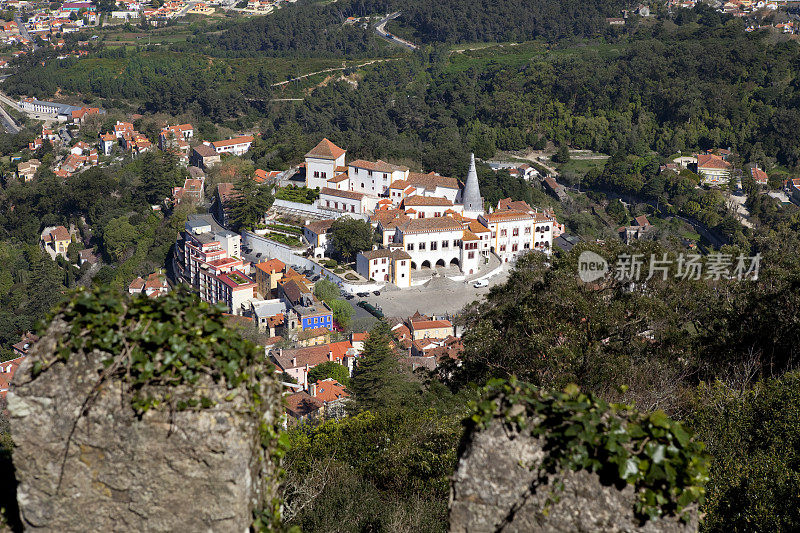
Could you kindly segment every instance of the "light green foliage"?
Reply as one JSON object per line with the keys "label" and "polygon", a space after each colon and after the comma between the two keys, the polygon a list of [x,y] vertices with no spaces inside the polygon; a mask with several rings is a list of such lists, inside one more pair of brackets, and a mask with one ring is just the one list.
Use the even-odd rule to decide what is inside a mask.
{"label": "light green foliage", "polygon": [[354,309],[347,301],[341,299],[337,299],[329,302],[328,304],[331,309],[333,314],[333,318],[341,328],[346,329],[350,327]]}
{"label": "light green foliage", "polygon": [[678,515],[685,517],[684,512],[691,504],[703,503],[708,478],[707,455],[703,451],[704,445],[694,440],[690,432],[679,422],[672,420],[661,411],[640,414],[627,405],[609,404],[591,394],[582,394],[576,385],[568,385],[563,392],[552,392],[518,381],[512,377],[509,381],[493,380],[487,386],[482,399],[473,405],[475,412],[466,422],[470,430],[480,430],[497,417],[519,430],[544,439],[544,449],[548,451],[539,469],[540,475],[546,477],[562,469],[585,470],[596,473],[604,484],[631,484],[637,493],[636,514],[644,518],[653,519],[663,515]]}
{"label": "light green foliage", "polygon": [[326,278],[323,278],[316,282],[314,289],[314,295],[321,300],[327,302],[335,300],[339,297],[339,289],[337,285]]}
{"label": "light green foliage", "polygon": [[319,380],[330,378],[334,379],[346,387],[348,386],[350,380],[349,371],[346,367],[338,363],[330,361],[327,361],[316,366],[309,371],[308,378],[308,382],[312,383]]}

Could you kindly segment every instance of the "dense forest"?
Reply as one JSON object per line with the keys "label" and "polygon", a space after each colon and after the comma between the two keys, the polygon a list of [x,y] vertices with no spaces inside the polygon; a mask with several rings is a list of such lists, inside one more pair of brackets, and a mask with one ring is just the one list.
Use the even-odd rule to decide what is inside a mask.
{"label": "dense forest", "polygon": [[604,19],[621,15],[621,9],[629,6],[624,1],[570,0],[516,0],[488,3],[471,0],[453,0],[446,2],[379,0],[352,0],[323,5],[316,3],[301,3],[289,10],[281,10],[270,16],[250,21],[231,24],[223,34],[218,36],[197,35],[189,45],[205,45],[218,54],[246,54],[256,52],[279,55],[308,56],[337,55],[359,57],[388,53],[393,50],[371,36],[371,32],[356,25],[343,24],[348,17],[380,16],[402,10],[396,31],[416,42],[428,44],[521,41],[538,39],[550,41],[612,33]]}
{"label": "dense forest", "polygon": [[[306,145],[325,135],[358,156],[411,161],[450,175],[463,168],[464,155],[472,150],[480,157],[490,157],[498,150],[522,149],[535,143],[542,136],[557,143],[604,152],[645,155],[651,150],[663,155],[718,146],[735,148],[745,161],[776,162],[791,168],[800,161],[800,151],[792,136],[800,127],[798,73],[799,46],[796,42],[770,39],[763,33],[745,33],[739,20],[721,20],[718,14],[701,11],[680,17],[680,25],[670,20],[639,28],[634,34],[611,43],[561,49],[537,43],[449,54],[444,48],[426,48],[409,57],[364,67],[359,73],[357,89],[349,82],[329,82],[304,93],[302,102],[267,102],[271,93],[270,81],[281,78],[266,67],[240,72],[223,61],[173,55],[132,53],[124,58],[41,64],[31,61],[6,82],[9,93],[49,95],[58,87],[69,93],[135,99],[142,111],[176,113],[190,112],[222,121],[246,117],[280,148],[299,131]],[[279,148],[271,164],[277,168],[303,153]],[[178,68],[191,74],[178,77],[171,75]]]}
{"label": "dense forest", "polygon": [[[93,168],[72,177],[65,182],[49,171],[42,170],[32,183],[21,183],[9,179],[0,191],[0,331],[0,357],[7,358],[10,354],[10,345],[18,341],[22,332],[31,331],[68,289],[81,285],[109,284],[121,290],[138,275],[145,275],[165,266],[176,235],[182,228],[188,213],[186,209],[178,209],[171,213],[152,210],[151,206],[168,196],[173,186],[183,182],[184,171],[172,158],[149,154],[141,159],[110,168]],[[60,257],[55,263],[41,250],[38,240],[43,227],[62,225],[75,228],[75,236],[66,260]],[[77,265],[77,252],[85,247],[92,248],[105,264],[98,270],[88,263]]]}

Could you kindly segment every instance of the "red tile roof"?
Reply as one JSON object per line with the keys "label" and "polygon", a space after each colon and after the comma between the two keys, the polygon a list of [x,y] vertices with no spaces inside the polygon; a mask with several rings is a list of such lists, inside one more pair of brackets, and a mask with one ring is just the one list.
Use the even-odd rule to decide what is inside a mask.
{"label": "red tile roof", "polygon": [[306,157],[312,157],[322,159],[329,159],[333,160],[337,159],[347,151],[339,147],[326,138],[324,138],[319,144],[306,154]]}
{"label": "red tile roof", "polygon": [[698,162],[698,170],[707,169],[726,170],[730,168],[731,164],[726,161],[719,156],[712,154],[700,154],[697,156]]}

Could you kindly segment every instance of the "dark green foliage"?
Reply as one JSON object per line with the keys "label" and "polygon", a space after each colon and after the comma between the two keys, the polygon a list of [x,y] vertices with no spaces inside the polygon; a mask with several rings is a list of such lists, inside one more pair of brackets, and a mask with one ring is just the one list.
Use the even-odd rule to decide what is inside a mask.
{"label": "dark green foliage", "polygon": [[796,531],[800,526],[800,511],[796,504],[800,481],[800,373],[792,372],[779,379],[771,379],[744,393],[729,388],[720,383],[702,386],[696,399],[696,411],[691,420],[702,438],[709,442],[709,451],[713,457],[711,464],[711,478],[707,489],[708,497],[703,511],[707,513],[703,529],[707,531]]}
{"label": "dark green foliage", "polygon": [[660,410],[644,415],[625,405],[608,403],[590,394],[583,394],[575,384],[567,386],[563,392],[553,393],[512,379],[508,381],[494,380],[488,384],[481,400],[474,404],[475,413],[465,421],[469,431],[483,428],[496,417],[520,430],[544,439],[545,457],[538,473],[545,479],[564,469],[596,472],[604,484],[620,486],[632,484],[637,494],[636,514],[642,518],[653,519],[663,515],[682,515],[690,505],[703,503],[708,476],[707,455],[703,451],[704,445],[693,440],[691,433],[679,422],[673,421]]}
{"label": "dark green foliage", "polygon": [[347,387],[350,381],[349,370],[344,366],[335,362],[328,361],[316,366],[309,371],[308,378],[308,382],[312,383],[322,379],[333,378],[341,384]]}
{"label": "dark green foliage", "polygon": [[184,289],[179,289],[157,299],[151,299],[141,295],[125,301],[112,291],[101,289],[93,291],[80,290],[51,315],[67,322],[70,333],[60,338],[54,359],[37,361],[34,365],[34,375],[39,374],[58,362],[66,362],[74,355],[97,350],[105,354],[103,379],[125,381],[131,396],[131,405],[138,412],[144,412],[153,407],[168,405],[178,410],[209,407],[211,400],[191,392],[179,394],[175,387],[181,385],[194,385],[204,374],[232,389],[246,383],[257,395],[258,372],[269,372],[269,365],[260,369],[263,355],[255,345],[241,337],[236,331],[226,328],[223,308],[200,301],[196,295]]}
{"label": "dark green foliage", "polygon": [[381,319],[372,328],[367,339],[364,344],[364,350],[353,373],[349,389],[353,393],[356,411],[373,410],[385,408],[399,404],[410,389],[410,384],[400,369],[397,355],[393,351],[390,345],[392,338],[388,324]]}
{"label": "dark green foliage", "polygon": [[440,532],[447,531],[447,501],[450,477],[456,464],[456,450],[461,433],[460,420],[467,413],[465,396],[454,396],[438,384],[432,385],[412,406],[366,412],[338,421],[327,421],[316,427],[304,425],[290,431],[291,449],[287,457],[287,477],[284,512],[290,524],[297,524],[305,531],[392,531],[401,523],[413,531]]}
{"label": "dark green foliage", "polygon": [[245,178],[237,182],[234,188],[234,195],[230,202],[230,217],[233,228],[238,230],[242,228],[252,228],[264,217],[267,210],[272,206],[274,199],[269,187],[257,184],[253,179]]}
{"label": "dark green foliage", "polygon": [[288,201],[310,204],[314,202],[319,197],[319,193],[317,190],[304,187],[297,187],[293,185],[288,185],[290,186],[278,190],[276,194],[276,198]]}
{"label": "dark green foliage", "polygon": [[338,219],[333,223],[328,231],[328,235],[333,247],[342,258],[349,261],[353,260],[358,252],[372,249],[372,240],[374,231],[368,222],[344,216]]}

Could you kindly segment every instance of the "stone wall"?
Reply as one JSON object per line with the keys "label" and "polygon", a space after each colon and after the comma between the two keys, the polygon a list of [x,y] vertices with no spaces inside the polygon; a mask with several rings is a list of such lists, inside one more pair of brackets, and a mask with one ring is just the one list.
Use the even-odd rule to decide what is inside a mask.
{"label": "stone wall", "polygon": [[[450,533],[507,532],[658,532],[688,532],[697,530],[697,516],[694,512],[689,523],[685,524],[675,517],[640,523],[634,516],[635,493],[630,485],[621,490],[613,486],[603,486],[596,474],[583,471],[559,472],[558,477],[564,484],[563,490],[553,490],[552,479],[541,485],[537,484],[538,468],[545,456],[540,440],[529,435],[516,433],[496,419],[486,429],[467,436],[451,486],[450,511]],[[552,493],[559,500],[548,505],[548,499]]]}
{"label": "stone wall", "polygon": [[151,409],[138,418],[121,383],[112,381],[100,388],[94,401],[85,403],[98,382],[103,353],[72,354],[67,363],[58,362],[33,378],[33,363],[52,358],[58,337],[67,333],[65,323],[54,324],[18,370],[8,400],[12,433],[16,448],[12,457],[19,485],[17,495],[23,524],[28,531],[246,531],[253,522],[253,512],[275,495],[275,469],[261,444],[260,423],[272,423],[278,414],[279,392],[271,377],[264,385],[264,402],[256,407],[243,387],[232,400],[225,386],[201,380],[197,386],[217,405],[203,409],[172,412],[164,409]]}

